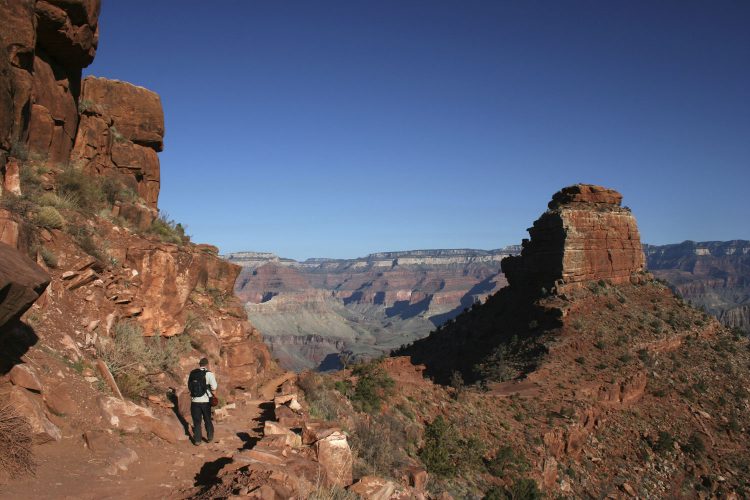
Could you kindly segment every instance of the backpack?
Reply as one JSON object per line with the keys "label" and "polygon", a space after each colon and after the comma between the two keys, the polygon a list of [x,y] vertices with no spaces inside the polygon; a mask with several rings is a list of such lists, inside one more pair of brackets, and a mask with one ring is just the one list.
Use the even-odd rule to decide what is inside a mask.
{"label": "backpack", "polygon": [[198,368],[191,371],[188,380],[188,387],[191,397],[195,398],[204,396],[207,394],[206,371]]}

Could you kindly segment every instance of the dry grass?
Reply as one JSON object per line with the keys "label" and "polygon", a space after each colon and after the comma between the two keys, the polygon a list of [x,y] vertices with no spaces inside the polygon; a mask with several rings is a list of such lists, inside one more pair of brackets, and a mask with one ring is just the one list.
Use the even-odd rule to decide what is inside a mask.
{"label": "dry grass", "polygon": [[11,477],[26,474],[33,474],[36,466],[32,450],[32,430],[26,418],[22,416],[8,403],[4,403],[0,408],[0,475]]}

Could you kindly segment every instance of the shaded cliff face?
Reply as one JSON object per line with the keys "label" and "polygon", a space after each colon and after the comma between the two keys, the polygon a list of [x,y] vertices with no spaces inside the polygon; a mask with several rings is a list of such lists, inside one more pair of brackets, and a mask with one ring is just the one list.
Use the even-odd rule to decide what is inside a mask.
{"label": "shaded cliff face", "polygon": [[[81,82],[81,72],[95,57],[98,35],[99,0],[0,0],[0,177],[0,392],[28,421],[36,444],[61,441],[63,435],[79,439],[83,432],[107,433],[110,428],[156,436],[172,443],[186,438],[175,415],[185,411],[165,400],[168,387],[184,404],[186,375],[202,357],[207,356],[224,389],[227,401],[238,400],[278,370],[258,332],[249,322],[232,289],[241,268],[220,258],[216,246],[191,244],[181,225],[160,217],[157,205],[160,185],[158,152],[163,149],[164,119],[159,95],[130,83],[90,77]],[[73,453],[82,449],[83,441],[75,443]],[[118,443],[112,453],[125,453]]]}
{"label": "shaded cliff face", "polygon": [[342,351],[359,356],[377,356],[410,341],[424,336],[435,327],[505,285],[505,280],[499,270],[500,260],[511,253],[515,248],[493,251],[469,250],[430,250],[376,253],[360,259],[312,259],[302,262],[279,258],[271,254],[245,252],[228,255],[227,260],[244,265],[236,286],[237,295],[245,302],[249,318],[257,325],[284,366],[295,369],[336,366],[330,362]]}
{"label": "shaded cliff face", "polygon": [[651,245],[644,245],[649,269],[656,276],[669,282],[681,296],[695,305],[704,307],[707,311],[716,316],[727,326],[740,328],[746,333],[750,333],[750,241],[736,240],[724,242],[696,242],[688,241],[678,244],[657,246]]}

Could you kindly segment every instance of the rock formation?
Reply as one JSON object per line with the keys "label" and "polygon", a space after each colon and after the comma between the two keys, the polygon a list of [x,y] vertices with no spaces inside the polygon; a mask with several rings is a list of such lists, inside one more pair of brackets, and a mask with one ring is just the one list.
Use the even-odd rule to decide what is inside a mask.
{"label": "rock formation", "polygon": [[548,291],[556,287],[560,291],[589,281],[603,279],[615,284],[629,282],[633,274],[644,270],[645,261],[636,221],[628,208],[621,207],[622,196],[614,190],[587,184],[579,184],[562,189],[554,195],[548,210],[529,229],[531,239],[523,242],[521,256],[505,258],[501,267],[511,286],[539,292],[543,288]]}

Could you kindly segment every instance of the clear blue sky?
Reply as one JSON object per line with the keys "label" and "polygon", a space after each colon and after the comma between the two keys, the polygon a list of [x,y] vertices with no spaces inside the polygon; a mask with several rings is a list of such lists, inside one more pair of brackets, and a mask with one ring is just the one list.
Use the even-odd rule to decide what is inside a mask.
{"label": "clear blue sky", "polygon": [[162,155],[161,209],[186,224],[195,241],[217,244],[223,252],[257,249],[299,259],[315,256],[354,257],[377,251],[424,248],[493,248],[519,243],[557,189],[576,182],[597,183],[620,190],[639,221],[643,241],[657,244],[693,240],[750,238],[750,1],[408,1],[249,1],[105,0],[101,15],[99,52],[87,73],[130,81],[160,93],[166,116],[165,150]]}

